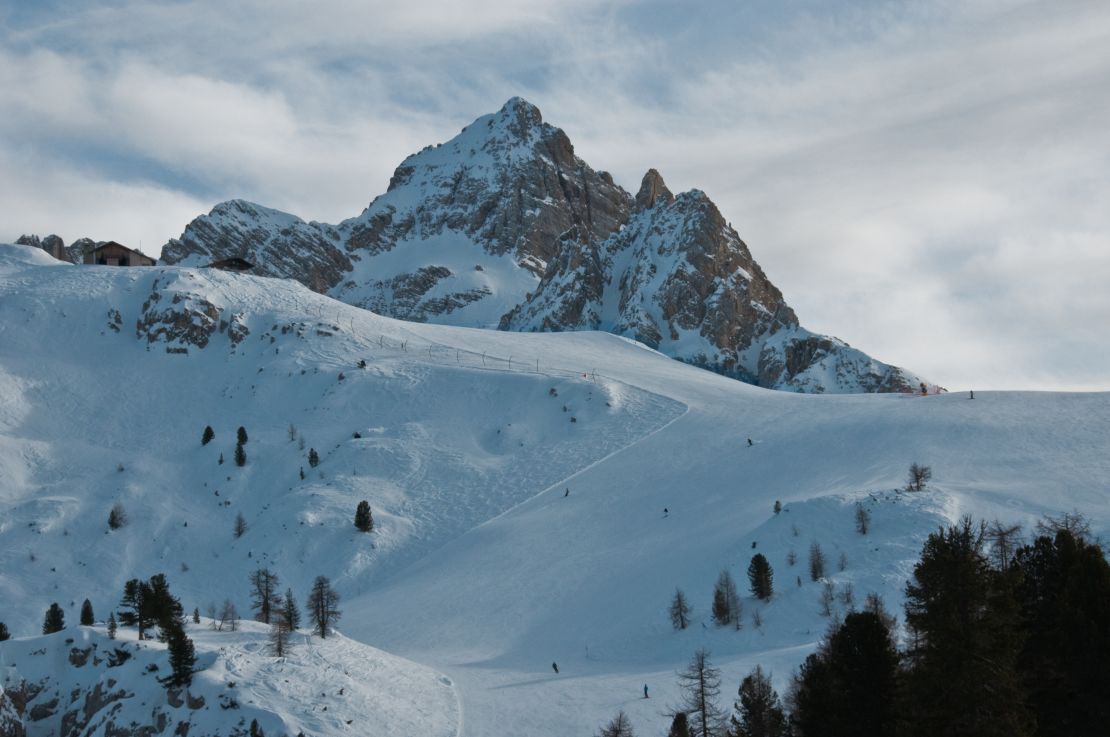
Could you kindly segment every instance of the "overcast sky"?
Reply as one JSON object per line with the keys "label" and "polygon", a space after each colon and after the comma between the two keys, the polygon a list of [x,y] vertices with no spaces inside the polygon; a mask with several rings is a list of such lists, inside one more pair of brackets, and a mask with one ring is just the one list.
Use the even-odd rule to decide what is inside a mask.
{"label": "overcast sky", "polygon": [[30,233],[118,240],[153,252],[220,200],[239,197],[329,223],[355,215],[386,186],[393,169],[407,154],[451,137],[472,120],[520,94],[567,132],[581,157],[634,192],[645,170],[658,167],[673,191],[701,188],[717,203],[808,328],[842,338],[880,359],[910,368],[950,388],[1110,389],[1110,5],[1104,0],[946,0],[829,2],[824,0],[517,1],[177,0],[172,2],[0,0],[0,243]]}

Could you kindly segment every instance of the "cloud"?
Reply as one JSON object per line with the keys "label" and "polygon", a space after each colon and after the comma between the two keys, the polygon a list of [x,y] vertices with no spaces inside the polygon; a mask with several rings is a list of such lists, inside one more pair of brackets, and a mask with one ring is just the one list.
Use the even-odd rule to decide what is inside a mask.
{"label": "cloud", "polygon": [[1008,0],[839,3],[709,3],[515,2],[492,0],[475,3],[293,2],[60,2],[43,10],[23,5],[10,16],[0,40],[0,193],[0,240],[30,231],[96,236],[97,229],[156,244],[178,234],[189,219],[223,198],[242,197],[331,223],[359,212],[408,153],[449,138],[472,119],[523,93],[569,134],[579,155],[633,191],[647,167],[659,167],[673,190],[697,187],[711,195],[807,325],[952,386],[1109,388],[1104,377],[1110,353],[1096,326],[1110,323],[1109,279],[1110,123],[1110,19],[1097,2]]}

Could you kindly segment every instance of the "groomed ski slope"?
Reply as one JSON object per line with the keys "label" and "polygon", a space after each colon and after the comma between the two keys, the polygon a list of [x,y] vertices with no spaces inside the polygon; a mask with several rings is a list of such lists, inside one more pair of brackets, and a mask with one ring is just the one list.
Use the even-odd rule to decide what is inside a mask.
{"label": "groomed ski slope", "polygon": [[[342,634],[445,673],[457,691],[459,735],[589,735],[623,707],[640,735],[663,734],[677,697],[674,674],[698,647],[708,647],[723,672],[723,705],[730,704],[742,676],[757,662],[772,670],[780,687],[828,626],[820,613],[822,584],[808,578],[807,551],[814,540],[824,549],[840,612],[848,581],[857,604],[873,590],[899,611],[902,588],[927,533],[963,514],[1023,522],[1076,509],[1090,517],[1097,534],[1110,530],[1110,394],[965,391],[931,397],[798,395],[762,390],[672,361],[635,343],[601,333],[513,334],[396,322],[340,304],[287,282],[178,268],[129,269],[51,266],[27,249],[3,247],[0,257],[0,466],[7,481],[0,490],[0,598],[13,635],[33,634],[52,595],[63,604],[90,596],[98,613],[109,611],[125,579],[164,571],[187,607],[232,597],[245,612],[247,572],[267,564],[302,596],[314,576],[329,575],[343,596]],[[251,333],[237,346],[218,331],[204,349],[165,353],[180,344],[136,339],[134,326],[157,278],[162,293],[202,295],[228,317],[238,314]],[[775,598],[765,605],[745,596],[743,630],[717,629],[708,616],[713,581],[726,566],[746,595],[748,562],[755,551],[765,554],[775,570]],[[673,633],[665,611],[677,585],[695,606],[693,627]],[[915,460],[934,469],[927,493],[894,492]],[[358,499],[369,499],[378,527],[370,536],[357,533],[350,522]],[[236,426],[249,430],[248,465],[240,470],[231,460]],[[313,471],[287,433],[290,422],[323,459]],[[113,502],[125,503],[131,523],[109,534],[104,520]],[[873,514],[870,534],[858,536],[852,520],[857,500]],[[230,534],[236,512],[250,525],[240,540]],[[112,308],[124,316],[119,334],[104,326]],[[212,445],[199,446],[205,423],[217,431]]]}

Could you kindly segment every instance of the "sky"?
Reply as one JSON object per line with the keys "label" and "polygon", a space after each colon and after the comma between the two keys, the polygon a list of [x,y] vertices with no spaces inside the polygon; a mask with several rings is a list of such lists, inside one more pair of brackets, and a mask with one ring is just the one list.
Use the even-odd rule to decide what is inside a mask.
{"label": "sky", "polygon": [[569,135],[579,156],[634,193],[645,170],[657,167],[673,191],[700,188],[713,199],[809,329],[838,336],[881,360],[901,365],[951,389],[1110,390],[1110,7],[1104,0],[902,0],[512,1],[261,0],[136,2],[129,0],[0,0],[0,243],[28,233],[117,240],[151,253],[222,199],[242,198],[328,223],[352,217],[385,189],[394,168],[406,155],[455,135],[464,125],[520,94]]}

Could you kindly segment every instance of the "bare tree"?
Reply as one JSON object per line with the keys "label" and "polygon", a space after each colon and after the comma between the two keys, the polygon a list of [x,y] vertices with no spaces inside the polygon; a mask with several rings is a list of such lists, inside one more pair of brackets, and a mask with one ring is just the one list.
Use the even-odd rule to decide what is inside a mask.
{"label": "bare tree", "polygon": [[788,566],[792,567],[796,564],[797,560],[797,555],[794,549],[790,549],[786,557],[786,561]]}
{"label": "bare tree", "polygon": [[675,712],[684,712],[688,715],[690,734],[694,737],[716,737],[721,734],[724,716],[717,703],[720,693],[720,671],[710,665],[708,650],[698,649],[686,669],[678,674],[679,684],[683,694],[683,703]]}
{"label": "bare tree", "polygon": [[284,657],[288,652],[290,645],[290,630],[285,619],[281,617],[275,617],[271,625],[269,638],[269,642],[272,654],[276,657]]}
{"label": "bare tree", "polygon": [[834,584],[830,581],[826,580],[823,584],[820,598],[821,608],[820,612],[822,616],[828,617],[832,615],[832,605],[835,599],[835,591]]}
{"label": "bare tree", "polygon": [[922,465],[915,462],[911,464],[908,483],[906,487],[906,491],[919,492],[924,490],[928,481],[932,478],[932,474],[931,467]]}
{"label": "bare tree", "polygon": [[628,716],[621,710],[612,720],[599,731],[598,737],[635,737]]}
{"label": "bare tree", "polygon": [[742,607],[736,585],[729,572],[726,570],[722,570],[714,587],[712,607],[712,614],[715,621],[720,625],[734,624],[738,630],[742,626],[741,617]]}
{"label": "bare tree", "polygon": [[341,596],[332,588],[329,579],[324,576],[318,576],[315,580],[307,601],[307,606],[314,630],[322,639],[326,637],[333,622],[337,622],[340,618],[341,614],[337,607]]}
{"label": "bare tree", "polygon": [[108,524],[110,529],[115,530],[127,524],[128,517],[122,503],[116,502],[110,511],[108,519]]}
{"label": "bare tree", "polygon": [[1066,512],[1057,518],[1046,514],[1043,520],[1038,521],[1035,527],[1038,536],[1047,536],[1053,539],[1058,531],[1067,531],[1077,540],[1088,541],[1090,534],[1090,524],[1088,519],[1077,510],[1070,513]]}
{"label": "bare tree", "polygon": [[249,578],[252,607],[256,612],[256,620],[270,625],[272,615],[276,609],[280,608],[281,604],[277,588],[279,581],[277,575],[264,568],[260,568],[250,574]]}
{"label": "bare tree", "polygon": [[689,624],[689,618],[691,610],[682,591],[676,588],[675,594],[672,601],[669,612],[671,621],[674,629],[686,629]]}
{"label": "bare tree", "polygon": [[1012,561],[1017,548],[1021,542],[1021,534],[1022,526],[1018,524],[1005,525],[996,520],[988,525],[985,538],[990,542],[992,563],[1000,570],[1007,569]]}
{"label": "bare tree", "polygon": [[815,541],[810,545],[809,556],[809,562],[810,576],[812,581],[817,581],[825,576],[825,556],[819,544]]}
{"label": "bare tree", "polygon": [[246,521],[242,514],[238,513],[234,524],[233,531],[234,537],[238,539],[244,535],[248,528]]}
{"label": "bare tree", "polygon": [[222,631],[226,628],[231,632],[237,631],[239,623],[239,615],[233,602],[229,599],[225,599],[220,611],[216,628],[218,631]]}
{"label": "bare tree", "polygon": [[866,535],[869,531],[871,520],[871,515],[861,502],[857,502],[855,509],[855,519],[856,531],[861,535]]}

